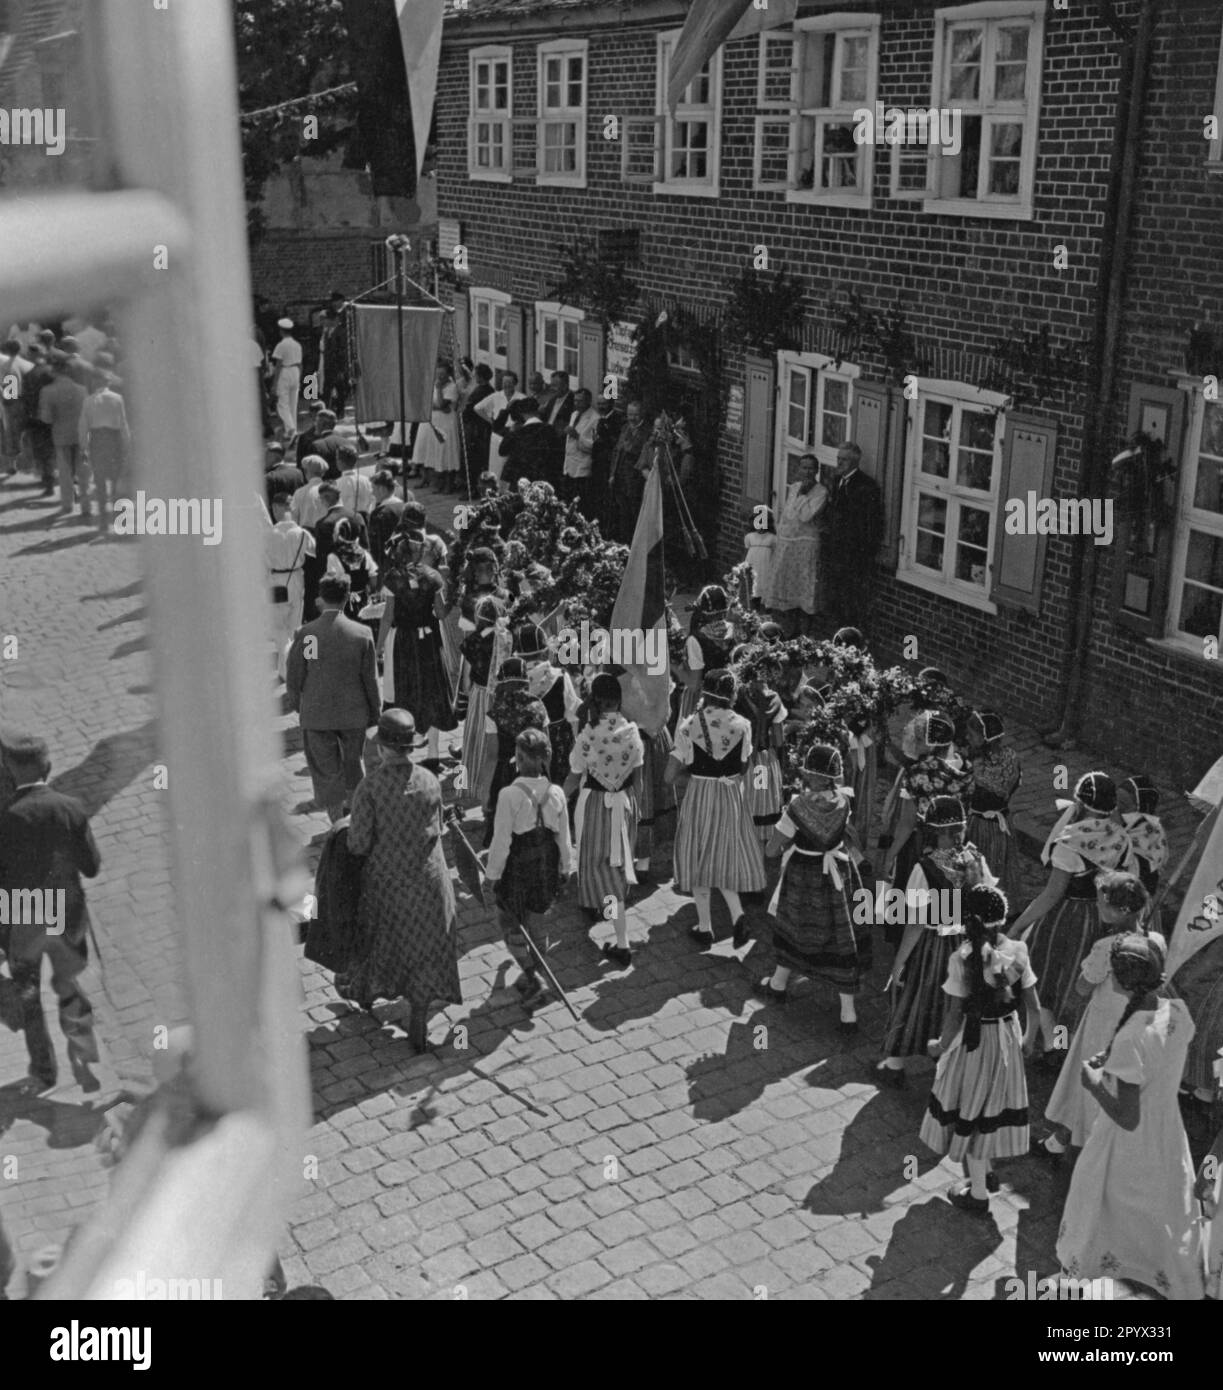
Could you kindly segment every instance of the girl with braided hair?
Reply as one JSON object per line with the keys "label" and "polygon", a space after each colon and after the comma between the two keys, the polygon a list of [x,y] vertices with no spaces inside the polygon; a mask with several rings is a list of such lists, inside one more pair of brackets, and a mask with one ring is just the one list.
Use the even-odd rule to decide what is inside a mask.
{"label": "girl with braided hair", "polygon": [[[999,1188],[991,1167],[994,1159],[1026,1155],[1029,1144],[1028,1094],[1023,1057],[1031,1054],[1040,1006],[1026,948],[1003,935],[1008,901],[996,887],[977,885],[964,892],[964,943],[951,956],[943,989],[949,1000],[940,1036],[928,1043],[929,1052],[939,1060],[934,1083],[920,1132],[921,1141],[936,1152],[964,1162],[968,1185],[949,1192],[950,1203],[975,1214],[988,1214],[990,1194]],[[1026,1004],[1027,1027],[1022,1036],[1016,1008],[1021,993]]]}
{"label": "girl with braided hair", "polygon": [[1083,1062],[1080,1082],[1100,1107],[1073,1175],[1057,1243],[1057,1256],[1065,1272],[1078,1279],[1108,1276],[1143,1283],[1172,1300],[1201,1299],[1204,1293],[1202,1274],[1195,1255],[1194,1170],[1178,1104],[1178,1090],[1194,1025],[1184,1002],[1157,994],[1164,977],[1165,951],[1155,936],[1130,933],[1115,938],[1110,946],[1111,988],[1126,999],[1119,1023],[1106,1051]]}
{"label": "girl with braided hair", "polygon": [[[1083,1147],[1100,1108],[1079,1081],[1082,1062],[1103,1052],[1115,1032],[1126,1001],[1112,988],[1111,949],[1118,937],[1129,933],[1148,934],[1142,925],[1150,903],[1147,892],[1136,874],[1114,871],[1101,875],[1096,882],[1097,908],[1101,923],[1113,929],[1111,934],[1097,941],[1082,963],[1076,993],[1090,1000],[1070,1043],[1064,1063],[1046,1109],[1046,1119],[1059,1130],[1031,1148],[1035,1156],[1057,1160],[1069,1145]],[[1166,950],[1162,936],[1153,933],[1151,938]]]}

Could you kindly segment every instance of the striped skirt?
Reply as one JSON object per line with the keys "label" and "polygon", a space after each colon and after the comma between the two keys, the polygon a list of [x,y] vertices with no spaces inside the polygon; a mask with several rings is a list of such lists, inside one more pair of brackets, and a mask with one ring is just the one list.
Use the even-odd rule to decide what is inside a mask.
{"label": "striped skirt", "polygon": [[1114,929],[1099,921],[1095,900],[1065,898],[1052,912],[1034,924],[1025,935],[1031,966],[1037,978],[1037,987],[1042,1007],[1052,1012],[1054,1023],[1073,1030],[1085,1010],[1087,1001],[1076,993],[1075,987],[1083,960],[1098,939],[1111,933]]}
{"label": "striped skirt", "polygon": [[963,1046],[963,1029],[939,1061],[927,1110],[920,1129],[920,1139],[931,1149],[958,1161],[1012,1158],[1027,1155],[1030,1139],[1027,1088],[1018,1019],[1012,1014],[998,1020],[982,1020],[979,1046],[971,1053]]}
{"label": "striped skirt", "polygon": [[775,962],[810,978],[822,980],[843,994],[857,993],[872,966],[872,943],[870,925],[854,925],[852,903],[860,882],[855,866],[847,861],[837,864],[843,886],[837,889],[830,875],[823,871],[823,855],[809,855],[796,851],[786,862],[778,892],[775,915],[770,917]]}
{"label": "striped skirt", "polygon": [[1020,857],[1013,834],[1005,833],[997,820],[972,811],[968,818],[966,838],[980,850],[992,872],[999,880],[998,886],[1008,899],[1010,917],[1018,916],[1024,905],[1025,890],[1022,885]]}
{"label": "striped skirt", "polygon": [[745,801],[759,839],[766,843],[780,818],[782,807],[782,771],[777,751],[771,748],[759,749],[751,755],[743,775]]}
{"label": "striped skirt", "polygon": [[852,822],[857,833],[862,852],[866,855],[869,851],[878,762],[877,746],[873,743],[862,750],[863,766],[859,768],[857,751],[851,748],[847,756],[846,769],[852,773],[853,803]]}
{"label": "striped skirt", "polygon": [[685,892],[700,887],[720,888],[735,892],[762,892],[767,882],[761,845],[746,809],[741,776],[718,778],[692,776],[680,807],[674,847],[674,870],[676,887]]}
{"label": "striped skirt", "polygon": [[577,845],[577,888],[579,905],[599,911],[605,915],[609,898],[626,905],[630,885],[636,883],[635,873],[631,878],[633,866],[633,847],[637,831],[638,807],[635,795],[626,789],[623,811],[623,838],[620,847],[620,865],[611,863],[616,828],[613,810],[607,806],[604,792],[584,786],[578,795],[575,817]]}
{"label": "striped skirt", "polygon": [[457,690],[459,686],[460,675],[464,672],[464,661],[460,647],[464,634],[459,627],[459,609],[457,606],[439,620],[439,628],[441,637],[443,661],[452,686]]}
{"label": "striped skirt", "polygon": [[488,711],[491,701],[488,686],[471,682],[468,706],[463,726],[462,749],[462,761],[467,783],[460,799],[467,805],[483,805],[487,799],[496,759],[497,737],[495,731],[487,731]]}
{"label": "striped skirt", "polygon": [[925,928],[905,963],[903,983],[896,992],[890,1012],[882,1050],[885,1057],[928,1056],[928,1042],[941,1034],[948,998],[942,987],[947,978],[949,961],[955,949],[964,942],[962,934],[940,935],[935,929]]}

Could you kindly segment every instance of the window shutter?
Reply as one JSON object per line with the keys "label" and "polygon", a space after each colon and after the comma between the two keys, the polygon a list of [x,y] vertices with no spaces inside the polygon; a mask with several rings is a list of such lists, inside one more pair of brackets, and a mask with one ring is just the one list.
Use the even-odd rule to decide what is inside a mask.
{"label": "window shutter", "polygon": [[456,289],[453,294],[454,310],[453,319],[455,340],[456,358],[470,356],[472,339],[471,326],[471,305],[469,292],[465,289]]}
{"label": "window shutter", "polygon": [[757,191],[783,191],[795,186],[794,170],[796,142],[796,116],[758,115],[755,119],[755,132],[753,166],[753,188]]}
{"label": "window shutter", "polygon": [[743,433],[743,497],[746,506],[771,505],[772,494],[773,419],[775,410],[776,370],[773,360],[749,355],[746,359],[746,379]]}
{"label": "window shutter", "polygon": [[1022,500],[1026,509],[1028,492],[1039,498],[1051,497],[1056,450],[1057,432],[1053,424],[1011,413],[1007,418],[1003,442],[998,514],[995,521],[995,537],[990,600],[1001,606],[1039,614],[1048,536],[1027,534],[1008,534],[1006,527],[1006,509],[1009,500]]}
{"label": "window shutter", "polygon": [[603,326],[596,320],[584,319],[580,326],[579,384],[590,391],[593,399],[597,400],[602,396],[605,354]]}
{"label": "window shutter", "polygon": [[525,389],[526,378],[530,370],[525,353],[525,324],[528,317],[522,304],[509,304],[506,311],[507,345],[507,368],[518,376],[520,389]]}
{"label": "window shutter", "polygon": [[628,183],[654,183],[662,180],[663,115],[655,116],[625,116],[621,125],[621,181]]}
{"label": "window shutter", "polygon": [[[1117,509],[1113,551],[1116,557],[1113,569],[1112,606],[1117,624],[1142,636],[1161,637],[1167,603],[1175,525],[1162,526],[1156,531],[1153,555],[1147,552],[1147,535],[1138,533],[1133,520]],[[1136,384],[1131,386],[1126,427],[1127,439],[1154,421],[1166,422],[1165,448],[1179,470],[1181,464],[1185,415],[1185,394],[1171,387]]]}
{"label": "window shutter", "polygon": [[523,372],[520,379],[520,389],[526,392],[528,388],[527,379],[539,367],[536,358],[537,348],[536,315],[533,307],[524,307],[522,339],[523,345]]}
{"label": "window shutter", "polygon": [[898,564],[904,457],[904,399],[896,390],[880,384],[855,381],[853,385],[852,427],[851,439],[862,449],[861,470],[875,481],[880,490],[884,519],[883,539],[878,557],[887,568],[895,570]]}

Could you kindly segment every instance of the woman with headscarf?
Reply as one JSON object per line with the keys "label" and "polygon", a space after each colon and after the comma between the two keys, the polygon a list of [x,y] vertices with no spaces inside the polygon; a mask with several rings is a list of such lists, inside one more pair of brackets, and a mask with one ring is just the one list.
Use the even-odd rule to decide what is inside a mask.
{"label": "woman with headscarf", "polygon": [[364,857],[358,913],[359,940],[355,959],[336,979],[337,992],[369,1013],[378,999],[408,998],[411,1006],[408,1040],[418,1052],[426,1047],[427,1012],[432,1003],[462,1003],[458,969],[456,903],[441,841],[443,830],[441,789],[434,775],[411,761],[416,724],[407,709],[391,709],[383,712],[375,739],[382,763],[370,771],[354,795],[347,845],[349,853]]}
{"label": "woman with headscarf", "polygon": [[633,856],[644,749],[638,726],[621,714],[622,692],[618,679],[604,672],[592,679],[587,723],[580,729],[570,756],[570,774],[564,787],[567,795],[579,788],[574,818],[578,860],[577,881],[579,905],[597,919],[614,923],[615,945],[603,945],[601,953],[623,969],[632,962],[627,929],[627,900],[630,886],[637,883]]}
{"label": "woman with headscarf", "polygon": [[[1081,1063],[1103,1052],[1115,1032],[1124,1007],[1123,997],[1112,987],[1111,948],[1119,937],[1132,934],[1147,935],[1141,926],[1149,901],[1145,888],[1134,874],[1114,871],[1100,875],[1096,882],[1097,908],[1101,924],[1110,928],[1110,934],[1097,940],[1082,963],[1075,991],[1088,1002],[1070,1044],[1046,1110],[1046,1119],[1057,1131],[1032,1147],[1033,1155],[1056,1160],[1069,1146],[1083,1147],[1100,1108],[1080,1083]],[[1162,936],[1152,934],[1152,938],[1166,952]]]}
{"label": "woman with headscarf", "polygon": [[697,710],[705,671],[727,669],[735,643],[735,629],[728,617],[730,602],[725,588],[720,585],[706,585],[700,592],[694,605],[685,650],[685,662],[679,673],[682,689],[678,720],[680,724]]}
{"label": "woman with headscarf", "polygon": [[968,719],[966,733],[967,748],[972,760],[973,782],[969,806],[968,837],[982,850],[1013,910],[1018,911],[1018,903],[1024,892],[1019,857],[1008,820],[1010,800],[1022,782],[1022,771],[1015,751],[1004,742],[1004,727],[1001,717],[993,710],[972,711]]}
{"label": "woman with headscarf", "polygon": [[359,621],[362,610],[369,604],[378,584],[378,567],[369,552],[361,545],[356,525],[347,518],[341,518],[334,527],[332,551],[327,558],[325,573],[337,576],[348,575],[351,590],[344,611],[349,618]]}
{"label": "woman with headscarf", "polygon": [[819,482],[819,464],[814,455],[806,454],[799,460],[799,478],[788,486],[778,525],[768,582],[763,596],[765,608],[786,616],[785,621],[794,624],[796,631],[808,631],[815,612],[820,552],[819,518],[829,498],[829,490]]}
{"label": "woman with headscarf", "polygon": [[[953,952],[942,989],[948,1002],[940,1036],[930,1040],[929,1051],[938,1064],[919,1138],[931,1149],[963,1163],[968,1184],[948,1193],[950,1203],[974,1214],[988,1215],[990,1194],[998,1190],[998,1180],[992,1170],[993,1160],[1023,1156],[1028,1150],[1030,1133],[1024,1056],[1031,1054],[1039,1011],[1036,983],[1024,946],[1001,935],[1007,911],[1006,897],[996,888],[978,885],[964,893],[964,943]],[[1026,1003],[1027,1028],[1021,1033],[1016,1007],[1021,993]]]}
{"label": "woman with headscarf", "polygon": [[423,562],[426,540],[422,531],[407,530],[384,579],[388,593],[377,639],[378,651],[383,651],[388,634],[394,629],[393,665],[395,700],[412,714],[417,726],[428,731],[428,758],[425,765],[436,774],[440,769],[440,734],[457,728],[453,713],[453,691],[442,656],[440,620],[445,608],[443,576]]}
{"label": "woman with headscarf", "polygon": [[1108,934],[1107,924],[1101,924],[1096,901],[1096,879],[1102,872],[1130,868],[1130,845],[1117,808],[1116,786],[1103,772],[1088,772],[1075,785],[1073,802],[1058,801],[1062,814],[1048,838],[1041,856],[1051,871],[1045,888],[1016,919],[1007,933],[1014,939],[1026,939],[1033,968],[1041,981],[1042,999],[1055,1024],[1074,1028],[1086,1005],[1075,989],[1082,963],[1098,938]]}
{"label": "woman with headscarf", "polygon": [[826,982],[838,992],[840,1007],[839,1032],[851,1036],[858,1032],[855,997],[868,975],[872,960],[870,927],[855,924],[854,903],[862,884],[848,849],[853,842],[852,803],[842,784],[843,762],[840,752],[831,745],[816,743],[807,752],[801,777],[803,790],[789,801],[772,832],[765,854],[783,856],[777,887],[769,905],[775,966],[773,975],[757,982],[756,994],[784,1003],[789,978],[793,972]]}
{"label": "woman with headscarf", "polygon": [[1153,899],[1158,889],[1161,873],[1168,860],[1168,841],[1162,822],[1155,813],[1159,804],[1159,791],[1149,777],[1140,774],[1123,780],[1117,787],[1118,808],[1131,845],[1135,869],[1148,893]]}
{"label": "woman with headscarf", "polygon": [[739,694],[734,709],[750,723],[753,751],[744,772],[744,792],[749,814],[762,843],[768,842],[781,816],[783,795],[780,753],[784,739],[784,726],[788,711],[771,685],[780,675],[781,659],[767,649],[761,651],[745,644],[734,650],[735,663],[746,662],[748,673],[743,676]]}
{"label": "woman with headscarf", "polygon": [[562,784],[569,773],[569,760],[578,728],[578,712],[580,701],[572,680],[566,671],[552,663],[552,654],[545,631],[535,623],[525,623],[516,628],[513,635],[514,651],[526,664],[529,694],[543,703],[548,715],[547,731],[552,750],[550,774],[555,783]]}
{"label": "woman with headscarf", "polygon": [[1193,1197],[1194,1169],[1178,1103],[1178,1091],[1194,1024],[1183,1001],[1160,997],[1166,953],[1154,937],[1131,933],[1115,938],[1110,949],[1111,986],[1125,1001],[1118,1026],[1105,1052],[1082,1062],[1079,1080],[1100,1108],[1073,1173],[1056,1248],[1061,1267],[1074,1279],[1108,1277],[1142,1283],[1172,1300],[1200,1300],[1205,1292],[1199,1259]]}
{"label": "woman with headscarf", "polygon": [[516,738],[527,727],[535,728],[546,734],[548,726],[548,714],[541,701],[529,693],[526,665],[520,657],[512,656],[505,659],[499,669],[490,705],[490,716],[496,732],[496,756],[485,815],[484,847],[488,848],[492,840],[495,816],[500,790],[515,778]]}
{"label": "woman with headscarf", "polygon": [[[863,854],[869,852],[878,768],[878,743],[883,740],[886,730],[869,726],[849,731],[848,767],[850,772],[854,803],[853,822]],[[837,630],[831,639],[834,646],[852,649],[869,658],[869,651],[861,630],[850,625]]]}
{"label": "woman with headscarf", "polygon": [[957,894],[977,885],[997,886],[988,866],[976,848],[965,841],[965,813],[962,803],[954,796],[936,795],[925,800],[921,814],[923,853],[909,876],[905,890],[905,919],[889,982],[890,1009],[883,1044],[884,1057],[874,1073],[877,1084],[899,1089],[905,1085],[904,1058],[927,1055],[929,1039],[941,1035],[948,999],[942,988],[953,952],[962,944],[963,926],[956,912]]}
{"label": "woman with headscarf", "polygon": [[929,752],[922,733],[928,711],[946,711],[955,699],[950,689],[948,678],[938,667],[922,668],[913,682],[908,702],[914,713],[904,726],[900,744],[900,765],[893,783],[886,796],[881,812],[878,848],[885,852],[894,841],[901,809],[900,794],[904,769]]}
{"label": "woman with headscarf", "polygon": [[711,893],[716,887],[725,899],[732,918],[734,947],[739,950],[749,939],[748,924],[739,893],[761,891],[767,886],[761,844],[755,833],[744,797],[742,772],[753,751],[749,722],[731,710],[737,694],[734,677],[727,669],[707,672],[697,711],[679,724],[666,776],[669,784],[674,784],[682,772],[689,771],[689,781],[680,806],[674,850],[675,882],[681,892],[693,892],[699,921],[689,932],[704,948],[713,944]]}

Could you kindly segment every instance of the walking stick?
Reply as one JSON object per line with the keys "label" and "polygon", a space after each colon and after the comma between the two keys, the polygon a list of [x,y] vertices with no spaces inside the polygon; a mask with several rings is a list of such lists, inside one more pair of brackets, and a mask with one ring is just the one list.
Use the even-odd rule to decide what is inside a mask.
{"label": "walking stick", "polygon": [[525,926],[519,922],[518,928],[535,958],[540,968],[553,988],[562,1000],[575,1022],[581,1023],[582,1019],[559,983]]}

